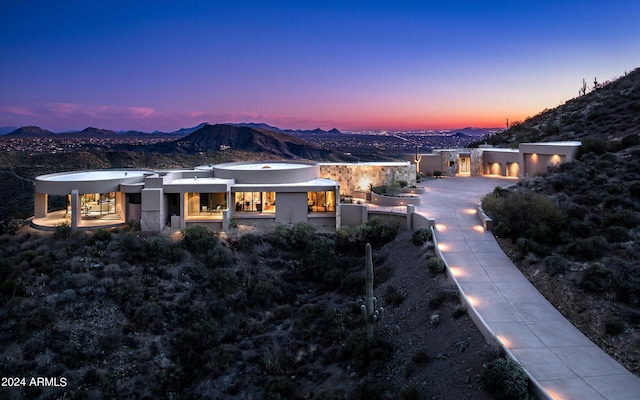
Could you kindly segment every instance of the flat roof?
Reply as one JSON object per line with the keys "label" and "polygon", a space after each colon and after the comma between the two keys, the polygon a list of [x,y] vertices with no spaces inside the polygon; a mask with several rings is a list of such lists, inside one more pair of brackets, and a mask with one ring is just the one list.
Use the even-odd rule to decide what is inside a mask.
{"label": "flat roof", "polygon": [[199,178],[193,177],[195,178],[184,178],[176,179],[172,180],[169,184],[192,184],[196,185],[207,184],[207,183],[212,184],[227,184],[230,180],[228,179],[208,177]]}
{"label": "flat roof", "polygon": [[335,186],[336,182],[333,180],[325,178],[317,178],[310,181],[299,182],[291,183],[263,183],[241,184],[234,184],[233,189],[242,188],[263,187],[268,186],[276,188],[279,187],[294,187],[298,186],[302,187],[309,186]]}
{"label": "flat roof", "polygon": [[547,146],[580,146],[582,142],[578,141],[558,141],[554,142],[539,142],[523,143],[519,143],[522,145],[526,145]]}
{"label": "flat roof", "polygon": [[482,148],[483,152],[509,152],[518,153],[519,151],[519,149],[504,148]]}
{"label": "flat roof", "polygon": [[[304,169],[308,168],[313,166],[313,164],[307,163],[298,163],[276,162],[260,162],[256,163],[230,163],[213,165],[212,167],[216,169],[237,170],[247,170],[252,171],[273,169],[274,170],[281,170]],[[202,165],[202,167],[197,167],[198,169],[203,168],[209,168]]]}
{"label": "flat roof", "polygon": [[405,166],[410,163],[407,161],[390,161],[386,162],[355,162],[357,163],[351,162],[322,162],[318,165],[337,165],[360,166]]}
{"label": "flat roof", "polygon": [[44,181],[58,181],[62,182],[75,181],[90,181],[109,180],[123,178],[143,177],[147,174],[152,174],[152,171],[134,170],[97,170],[93,171],[69,172],[58,173],[47,175],[39,176],[38,179]]}

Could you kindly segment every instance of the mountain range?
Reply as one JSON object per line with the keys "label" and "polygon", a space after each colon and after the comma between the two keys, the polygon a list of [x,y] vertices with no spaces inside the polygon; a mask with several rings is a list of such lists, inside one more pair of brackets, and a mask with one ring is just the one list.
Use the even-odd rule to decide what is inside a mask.
{"label": "mountain range", "polygon": [[134,151],[148,151],[160,153],[188,153],[233,150],[239,150],[260,153],[267,153],[284,158],[291,159],[340,160],[340,156],[328,149],[322,148],[285,133],[265,129],[227,124],[219,124],[211,125],[207,124],[188,135],[173,141],[150,145],[130,147]]}
{"label": "mountain range", "polygon": [[[52,132],[36,126],[24,126],[20,128],[12,127],[0,127],[0,136],[5,135],[19,137],[44,137],[53,135],[56,137],[86,137],[90,138],[95,137],[116,136],[120,135],[133,136],[171,136],[180,137],[188,135],[207,125],[212,125],[207,122],[203,122],[193,127],[182,128],[171,132],[154,131],[150,133],[141,131],[130,130],[116,131],[92,127],[88,127],[80,131]],[[317,135],[323,135],[327,134],[332,135],[342,134],[338,129],[334,128],[328,131],[317,128],[313,130],[302,130],[282,129],[263,123],[229,123],[229,125],[259,129],[283,133],[296,136]]]}

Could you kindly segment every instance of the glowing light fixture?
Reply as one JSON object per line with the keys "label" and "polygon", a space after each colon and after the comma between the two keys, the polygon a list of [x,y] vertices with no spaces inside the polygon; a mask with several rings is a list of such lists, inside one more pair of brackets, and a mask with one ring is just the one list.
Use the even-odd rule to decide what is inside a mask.
{"label": "glowing light fixture", "polygon": [[472,296],[466,296],[468,301],[472,306],[476,307],[478,304],[478,300]]}
{"label": "glowing light fixture", "polygon": [[442,243],[438,243],[438,248],[439,250],[444,252],[445,251],[449,250],[449,246],[445,244]]}
{"label": "glowing light fixture", "polygon": [[502,335],[496,335],[496,336],[501,343],[507,348],[511,348],[512,344],[510,340],[504,336]]}
{"label": "glowing light fixture", "polygon": [[484,233],[484,231],[485,231],[483,226],[481,225],[475,225],[474,224],[473,229],[476,231],[480,233]]}
{"label": "glowing light fixture", "polygon": [[465,275],[463,270],[458,267],[450,267],[449,269],[454,277],[461,277]]}
{"label": "glowing light fixture", "polygon": [[447,230],[447,226],[443,224],[439,224],[439,223],[435,225],[436,229],[436,230],[441,231],[445,231]]}
{"label": "glowing light fixture", "polygon": [[477,213],[477,210],[473,208],[468,208],[463,211],[467,214],[474,215]]}

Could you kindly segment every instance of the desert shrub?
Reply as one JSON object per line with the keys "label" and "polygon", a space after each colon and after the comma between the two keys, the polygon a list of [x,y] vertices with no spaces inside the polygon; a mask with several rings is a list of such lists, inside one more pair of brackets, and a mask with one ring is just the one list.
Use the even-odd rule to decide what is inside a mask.
{"label": "desert shrub", "polygon": [[276,225],[274,232],[269,237],[269,241],[276,247],[287,250],[293,249],[298,250],[303,250],[312,242],[316,240],[316,230],[312,225],[301,222],[290,227],[286,225],[280,224]]}
{"label": "desert shrub", "polygon": [[625,325],[624,321],[619,318],[615,317],[608,317],[604,322],[605,330],[608,335],[615,336],[622,334],[625,330]]}
{"label": "desert shrub", "polygon": [[609,243],[613,243],[624,242],[631,240],[631,236],[628,229],[624,227],[620,226],[611,226],[606,228],[603,232],[604,236]]}
{"label": "desert shrub", "polygon": [[141,258],[149,260],[161,260],[172,263],[181,261],[184,255],[184,251],[174,243],[160,236],[153,236],[143,242],[141,252]]}
{"label": "desert shrub", "polygon": [[638,216],[634,211],[626,209],[622,209],[624,210],[619,210],[606,214],[603,219],[602,224],[605,227],[616,226],[620,226],[628,228],[633,228],[637,225],[639,220]]}
{"label": "desert shrub", "polygon": [[296,388],[294,384],[291,380],[286,377],[280,376],[272,377],[268,379],[265,385],[263,395],[265,400],[283,400],[290,399],[295,397]]}
{"label": "desert shrub", "polygon": [[15,235],[18,232],[22,225],[23,221],[19,219],[10,219],[10,220],[3,224],[1,230],[0,228],[0,233],[5,232],[11,235]]}
{"label": "desert shrub", "polygon": [[71,227],[68,223],[62,223],[58,225],[57,224],[54,230],[54,237],[58,239],[62,239],[66,240],[70,237],[72,232]]}
{"label": "desert shrub", "polygon": [[112,233],[105,229],[97,229],[93,234],[89,236],[87,242],[89,245],[93,245],[97,242],[101,241],[102,242],[110,242],[112,239]]}
{"label": "desert shrub", "polygon": [[543,259],[543,264],[544,264],[549,275],[554,276],[566,273],[569,266],[569,263],[566,258],[558,255],[551,255]]}
{"label": "desert shrub", "polygon": [[581,139],[581,145],[579,149],[579,158],[580,158],[589,153],[593,153],[597,155],[605,154],[608,142],[603,139],[596,137],[589,136]]}
{"label": "desert shrub", "polygon": [[640,144],[640,136],[637,134],[631,134],[624,136],[621,141],[622,148],[626,148],[638,145]]}
{"label": "desert shrub", "polygon": [[447,301],[448,297],[447,293],[443,292],[438,292],[440,293],[437,293],[430,299],[428,304],[430,309],[438,309],[443,304]]}
{"label": "desert shrub", "polygon": [[322,279],[323,285],[327,290],[334,290],[340,287],[343,280],[345,276],[345,272],[342,268],[338,267],[334,267],[327,270],[324,274]]}
{"label": "desert shrub", "polygon": [[206,265],[210,268],[227,267],[231,266],[234,262],[234,257],[230,250],[221,244],[217,244],[212,248],[207,251],[205,261]]}
{"label": "desert shrub", "polygon": [[444,272],[445,270],[445,264],[443,260],[437,257],[430,257],[427,262],[427,266],[431,274],[439,274]]}
{"label": "desert shrub", "polygon": [[242,251],[249,254],[253,253],[256,245],[260,244],[261,238],[255,234],[249,233],[245,233],[239,238],[238,243],[238,248]]}
{"label": "desert shrub", "polygon": [[555,206],[549,197],[545,195],[525,190],[521,190],[506,193],[502,190],[495,189],[494,192],[484,197],[482,201],[482,206],[485,211],[496,223],[494,231],[496,235],[510,237],[514,243],[520,237],[529,238],[543,245],[552,244],[556,241],[559,233],[564,225],[564,215],[557,206]]}
{"label": "desert shrub", "polygon": [[391,305],[396,306],[400,305],[405,299],[405,295],[396,288],[397,287],[391,286],[387,286],[385,290],[385,301],[386,303]]}
{"label": "desert shrub", "polygon": [[363,225],[360,226],[361,230],[360,235],[362,238],[364,243],[370,243],[373,248],[378,248],[394,239],[397,236],[399,228],[397,225],[385,222],[378,218],[373,218]]}
{"label": "desert shrub", "polygon": [[361,294],[365,286],[365,277],[363,272],[356,272],[347,274],[340,284],[340,291],[345,294],[356,295]]}
{"label": "desert shrub", "polygon": [[220,267],[215,269],[211,272],[209,283],[210,287],[218,294],[223,297],[235,293],[238,288],[240,284],[240,280],[236,273],[235,273],[233,269],[229,268]]}
{"label": "desert shrub", "polygon": [[603,237],[597,236],[592,236],[592,237],[576,239],[564,247],[565,253],[577,260],[582,261],[589,261],[598,259],[605,255],[609,249],[609,245]]}
{"label": "desert shrub", "polygon": [[209,351],[220,344],[219,336],[220,328],[218,324],[211,318],[199,320],[187,326],[176,335],[174,345],[174,349],[176,359],[180,360],[180,365],[186,374],[193,374],[194,377],[199,375],[209,358]]}
{"label": "desert shrub", "polygon": [[163,312],[162,308],[159,304],[152,302],[145,302],[135,310],[132,320],[137,328],[150,333],[157,334],[162,333],[163,323]]}
{"label": "desert shrub", "polygon": [[399,229],[399,225],[388,222],[385,222],[378,218],[374,218],[365,223],[354,228],[348,227],[341,227],[336,233],[336,247],[341,250],[346,251],[354,251],[361,252],[365,247],[366,243],[370,243],[373,248],[378,248],[391,241],[397,236]]}
{"label": "desert shrub", "polygon": [[585,221],[574,220],[570,220],[567,224],[566,230],[576,237],[585,238],[592,236],[597,229],[594,223]]}
{"label": "desert shrub", "polygon": [[603,266],[599,264],[594,264],[584,270],[580,281],[580,285],[585,291],[601,295],[610,300],[616,300],[620,294],[624,295],[624,288],[618,274],[614,269]]}
{"label": "desert shrub", "polygon": [[467,310],[466,309],[462,304],[458,304],[455,308],[452,314],[453,319],[457,319],[461,317],[466,314],[467,314]]}
{"label": "desert shrub", "polygon": [[347,337],[344,344],[340,349],[339,354],[340,359],[344,361],[350,361],[356,371],[362,371],[376,363],[382,364],[391,357],[393,349],[389,343],[382,339],[376,336],[372,340],[368,340],[365,331],[354,333]]}
{"label": "desert shrub", "polygon": [[543,246],[534,240],[522,237],[516,240],[517,246],[521,253],[525,255],[529,253],[533,253],[537,255],[545,255],[550,251],[544,246]]}
{"label": "desert shrub", "polygon": [[412,237],[412,243],[417,246],[419,246],[431,240],[432,238],[432,232],[430,228],[428,227],[421,227],[413,232]]}
{"label": "desert shrub", "polygon": [[218,239],[213,231],[202,225],[195,225],[187,228],[182,231],[183,237],[183,243],[187,249],[196,254],[205,255],[209,250],[214,248],[218,244]]}
{"label": "desert shrub", "polygon": [[481,375],[481,380],[485,389],[497,400],[521,400],[530,398],[528,387],[528,378],[523,368],[516,361],[499,358],[487,364]]}
{"label": "desert shrub", "polygon": [[134,220],[132,219],[127,222],[127,230],[130,231],[141,231],[141,226],[140,221]]}
{"label": "desert shrub", "polygon": [[24,284],[23,284],[12,279],[8,279],[1,282],[0,285],[0,294],[3,302],[16,296],[24,296],[26,292]]}

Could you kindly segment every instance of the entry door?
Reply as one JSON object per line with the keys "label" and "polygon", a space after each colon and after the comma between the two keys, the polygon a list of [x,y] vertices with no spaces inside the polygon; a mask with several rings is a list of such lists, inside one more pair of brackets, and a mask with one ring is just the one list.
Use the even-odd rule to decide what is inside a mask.
{"label": "entry door", "polygon": [[468,157],[460,157],[459,162],[459,170],[460,174],[469,174],[470,172],[470,158]]}

